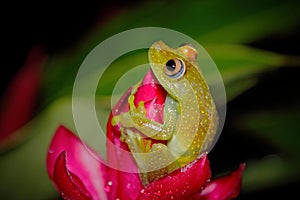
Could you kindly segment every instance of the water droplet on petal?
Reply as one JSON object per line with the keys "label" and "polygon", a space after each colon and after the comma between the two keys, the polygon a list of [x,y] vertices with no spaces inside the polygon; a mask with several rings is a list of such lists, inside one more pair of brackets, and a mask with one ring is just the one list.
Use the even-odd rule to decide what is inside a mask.
{"label": "water droplet on petal", "polygon": [[107,185],[110,186],[112,186],[112,181],[108,181]]}
{"label": "water droplet on petal", "polygon": [[113,183],[111,182],[113,181],[108,181],[104,189],[105,189],[106,192],[110,192],[111,191],[111,187]]}
{"label": "water droplet on petal", "polygon": [[155,195],[159,197],[161,196],[161,193],[159,189],[158,191],[154,192]]}

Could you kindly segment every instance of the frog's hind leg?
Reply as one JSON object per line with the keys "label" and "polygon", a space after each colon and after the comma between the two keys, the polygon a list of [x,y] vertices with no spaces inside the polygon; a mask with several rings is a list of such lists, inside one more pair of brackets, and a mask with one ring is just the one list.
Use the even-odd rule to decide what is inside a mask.
{"label": "frog's hind leg", "polygon": [[145,161],[146,166],[144,166],[146,170],[141,172],[140,175],[143,185],[147,185],[147,184],[164,176],[178,168],[179,168],[179,164],[176,162],[174,157],[169,150],[167,146],[161,143],[157,143],[152,145],[151,152],[150,151],[148,155],[145,155]]}
{"label": "frog's hind leg", "polygon": [[159,143],[152,144],[152,141],[146,138],[141,137],[139,133],[134,131],[130,129],[122,129],[122,133],[121,140],[127,143],[128,146],[137,164],[140,173],[139,173],[142,183],[144,186],[155,180],[164,176],[176,169],[179,168],[179,165],[172,154],[168,148],[165,144]]}

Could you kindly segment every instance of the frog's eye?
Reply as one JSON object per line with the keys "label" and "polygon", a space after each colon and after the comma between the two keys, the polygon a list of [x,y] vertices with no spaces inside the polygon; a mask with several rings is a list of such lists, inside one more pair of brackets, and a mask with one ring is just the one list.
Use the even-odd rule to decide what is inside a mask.
{"label": "frog's eye", "polygon": [[171,59],[166,62],[164,69],[165,74],[170,77],[176,79],[181,78],[185,72],[185,67],[184,62],[180,59],[178,59],[174,58],[176,59]]}

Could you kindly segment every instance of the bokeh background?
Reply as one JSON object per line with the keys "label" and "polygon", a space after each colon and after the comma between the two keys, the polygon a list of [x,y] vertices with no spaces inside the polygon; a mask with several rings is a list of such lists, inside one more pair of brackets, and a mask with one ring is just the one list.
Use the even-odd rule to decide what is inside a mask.
{"label": "bokeh background", "polygon": [[[1,6],[1,45],[0,64],[1,68],[0,131],[0,199],[60,199],[47,175],[45,165],[47,149],[55,130],[59,124],[63,124],[75,132],[71,109],[71,98],[73,82],[78,68],[85,57],[97,44],[116,33],[133,28],[147,26],[157,26],[177,30],[197,40],[207,51],[215,61],[224,79],[228,101],[226,122],[219,140],[209,155],[214,176],[219,176],[233,170],[243,161],[247,164],[243,179],[241,194],[237,199],[258,199],[289,198],[294,195],[298,196],[300,185],[300,103],[299,87],[300,63],[300,22],[299,1],[285,1],[257,0],[241,2],[233,0],[223,1],[187,1],[119,1],[115,0],[108,2],[73,2],[69,4],[56,3],[47,1],[32,5],[26,4],[22,5],[6,4]],[[108,114],[111,91],[118,78],[129,69],[137,64],[142,64],[147,58],[143,52],[136,52],[123,57],[113,64],[102,79],[97,94],[98,112]]]}

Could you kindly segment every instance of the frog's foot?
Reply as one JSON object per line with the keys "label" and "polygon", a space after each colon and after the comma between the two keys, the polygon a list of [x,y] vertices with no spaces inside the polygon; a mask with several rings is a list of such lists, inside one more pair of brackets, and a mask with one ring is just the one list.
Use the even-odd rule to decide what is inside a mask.
{"label": "frog's foot", "polygon": [[113,126],[117,125],[119,123],[124,128],[135,128],[139,126],[141,126],[142,121],[150,121],[150,120],[146,115],[146,109],[143,101],[140,101],[137,108],[134,104],[134,93],[130,95],[128,99],[129,107],[129,111],[127,112],[122,113],[113,117],[111,122]]}
{"label": "frog's foot", "polygon": [[131,117],[129,112],[124,112],[126,113],[123,113],[119,115],[113,116],[111,122],[113,126],[115,126],[119,123],[122,128],[127,128],[134,127],[134,123]]}
{"label": "frog's foot", "polygon": [[179,168],[179,165],[175,159],[173,155],[165,144],[158,143],[151,145],[152,141],[148,139],[141,137],[139,133],[131,129],[123,128],[121,126],[121,136],[120,140],[126,143],[136,162],[140,173],[140,177],[144,186],[151,182],[163,176],[164,176],[178,168]]}
{"label": "frog's foot", "polygon": [[143,185],[146,185],[153,181],[158,179],[164,176],[178,168],[179,168],[179,166],[174,157],[169,150],[167,146],[161,143],[157,143],[152,145],[151,151],[147,156],[146,154],[144,160],[146,161],[140,174],[140,177],[142,181]]}
{"label": "frog's foot", "polygon": [[121,135],[120,140],[128,145],[129,148],[132,153],[142,153],[149,152],[151,149],[151,141],[149,140],[147,140],[142,137],[141,137],[140,133],[135,130],[130,129],[121,127],[120,129]]}
{"label": "frog's foot", "polygon": [[151,140],[141,137],[139,133],[130,129],[126,129],[121,128],[121,135],[120,140],[128,145],[128,147],[134,158],[139,168],[142,168],[144,165],[146,161],[144,156],[142,156],[150,152],[151,150]]}
{"label": "frog's foot", "polygon": [[[166,125],[157,122],[150,119],[146,116],[146,110],[144,104],[144,102],[139,102],[139,104],[137,108],[135,107],[131,107],[129,111],[113,117],[111,122],[113,126],[117,125],[119,122],[121,127],[126,128],[134,128],[141,132],[146,137],[147,137],[158,140],[169,140],[172,135],[173,131],[173,124],[169,123]],[[174,121],[171,122],[174,123]]]}
{"label": "frog's foot", "polygon": [[165,123],[163,124],[157,122],[148,118],[147,115],[147,111],[144,104],[144,101],[139,101],[137,108],[134,103],[134,96],[136,91],[139,84],[134,86],[131,94],[128,98],[129,109],[128,112],[122,113],[119,115],[113,117],[111,122],[114,126],[118,124],[124,128],[135,128],[145,136],[157,140],[169,140],[173,134],[174,128],[174,123],[176,122],[178,113],[177,114],[177,109],[178,105],[173,99],[169,98],[166,99],[166,111],[164,111],[165,115]]}

